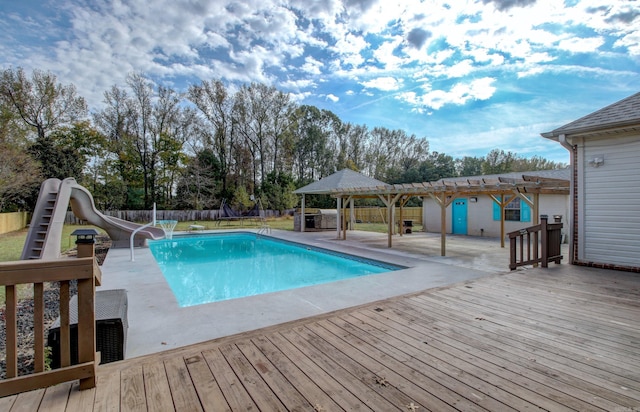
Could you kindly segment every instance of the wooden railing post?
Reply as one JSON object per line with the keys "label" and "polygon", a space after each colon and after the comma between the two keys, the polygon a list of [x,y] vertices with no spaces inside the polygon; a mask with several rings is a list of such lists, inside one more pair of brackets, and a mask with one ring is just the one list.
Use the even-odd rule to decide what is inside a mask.
{"label": "wooden railing post", "polygon": [[96,376],[95,370],[97,361],[95,363],[96,349],[95,316],[94,304],[95,296],[95,285],[94,278],[91,278],[78,281],[78,297],[77,301],[78,305],[78,360],[79,364],[93,362],[93,366],[94,372],[88,377],[79,380],[81,390],[95,387],[96,383]]}
{"label": "wooden railing post", "polygon": [[541,215],[541,246],[542,250],[541,255],[541,264],[543,268],[548,268],[549,244],[549,235],[547,225],[548,219],[548,215]]}
{"label": "wooden railing post", "polygon": [[15,285],[7,285],[5,288],[5,299],[6,345],[6,378],[12,378],[16,377],[18,373],[17,362],[17,293]]}
{"label": "wooden railing post", "polygon": [[517,267],[517,242],[516,237],[510,237],[510,262],[509,266],[510,270],[515,270]]}

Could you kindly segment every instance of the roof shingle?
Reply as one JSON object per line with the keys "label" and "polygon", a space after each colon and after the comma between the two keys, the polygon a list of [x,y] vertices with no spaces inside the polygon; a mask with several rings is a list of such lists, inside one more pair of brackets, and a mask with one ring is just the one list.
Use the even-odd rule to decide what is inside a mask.
{"label": "roof shingle", "polygon": [[366,187],[386,186],[387,184],[381,181],[369,177],[349,169],[343,169],[333,174],[294,191],[297,194],[327,194],[336,189],[344,189]]}
{"label": "roof shingle", "polygon": [[542,133],[542,137],[551,138],[557,137],[563,134],[568,135],[579,133],[596,131],[619,127],[640,125],[640,92],[603,108],[565,125],[550,132]]}

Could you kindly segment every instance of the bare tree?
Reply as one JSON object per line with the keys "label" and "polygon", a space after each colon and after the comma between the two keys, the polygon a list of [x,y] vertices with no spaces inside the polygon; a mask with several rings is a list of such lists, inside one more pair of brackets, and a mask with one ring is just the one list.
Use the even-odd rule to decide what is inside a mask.
{"label": "bare tree", "polygon": [[223,83],[218,80],[209,82],[203,80],[200,85],[193,85],[189,87],[188,97],[196,106],[209,124],[212,126],[213,130],[211,134],[214,149],[220,163],[223,175],[223,182],[222,180],[223,191],[227,190],[227,176],[230,171],[230,164],[235,138],[235,130],[232,116],[233,104],[233,100]]}
{"label": "bare tree", "polygon": [[269,142],[268,137],[270,122],[269,103],[272,92],[272,89],[263,84],[253,83],[249,86],[243,85],[235,95],[234,116],[234,124],[237,125],[239,133],[246,143],[253,157],[253,183],[255,187],[258,183],[258,173],[260,176],[260,183],[264,182],[267,173],[266,168],[268,146]]}
{"label": "bare tree", "polygon": [[84,99],[77,95],[75,86],[71,84],[66,86],[56,82],[56,76],[49,72],[34,70],[30,81],[22,68],[3,70],[0,76],[0,97],[4,102],[8,103],[21,119],[25,123],[36,131],[38,137],[44,139],[50,131],[62,125],[69,125],[87,115],[87,106]]}

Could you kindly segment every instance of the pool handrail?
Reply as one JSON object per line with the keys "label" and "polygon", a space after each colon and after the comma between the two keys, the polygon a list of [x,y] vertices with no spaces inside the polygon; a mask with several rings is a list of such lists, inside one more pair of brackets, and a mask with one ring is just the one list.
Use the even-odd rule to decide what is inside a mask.
{"label": "pool handrail", "polygon": [[134,238],[137,233],[141,230],[150,226],[155,226],[156,224],[156,203],[154,203],[153,206],[153,218],[152,222],[148,223],[137,228],[131,233],[130,238],[130,261],[133,262],[135,261],[134,252]]}

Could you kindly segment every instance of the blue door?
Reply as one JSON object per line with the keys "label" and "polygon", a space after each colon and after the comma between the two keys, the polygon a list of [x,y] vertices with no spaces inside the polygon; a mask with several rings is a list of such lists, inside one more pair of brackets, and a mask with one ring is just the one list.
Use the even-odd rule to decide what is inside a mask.
{"label": "blue door", "polygon": [[467,198],[456,198],[452,204],[452,233],[466,235],[467,233]]}

